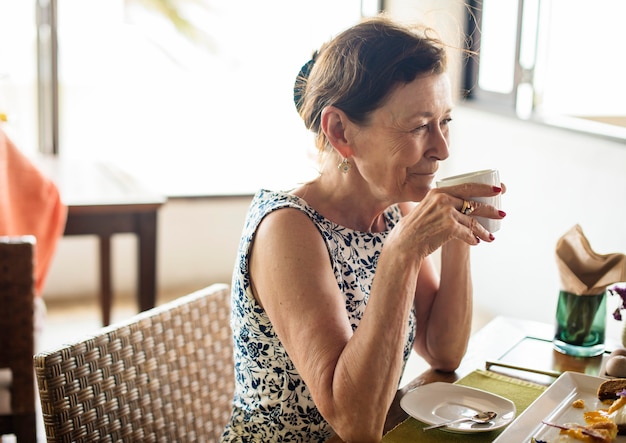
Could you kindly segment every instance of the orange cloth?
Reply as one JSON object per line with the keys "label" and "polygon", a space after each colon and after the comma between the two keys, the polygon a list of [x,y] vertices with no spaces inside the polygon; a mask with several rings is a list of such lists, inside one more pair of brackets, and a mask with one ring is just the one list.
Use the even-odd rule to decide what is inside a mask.
{"label": "orange cloth", "polygon": [[57,244],[64,231],[67,214],[67,207],[62,201],[58,190],[55,184],[41,173],[37,167],[25,156],[16,147],[0,128],[0,235],[12,236],[17,235],[34,235],[36,239],[35,268],[36,288],[36,295],[41,295]]}

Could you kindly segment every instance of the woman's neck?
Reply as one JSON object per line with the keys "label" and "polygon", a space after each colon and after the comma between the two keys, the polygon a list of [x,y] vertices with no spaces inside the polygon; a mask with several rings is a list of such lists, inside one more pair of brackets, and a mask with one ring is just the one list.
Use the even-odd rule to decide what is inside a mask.
{"label": "woman's neck", "polygon": [[[323,174],[293,191],[293,194],[303,199],[318,212],[329,220],[339,225],[361,232],[381,232],[387,229],[383,212],[390,204],[375,199],[371,194],[364,192],[366,185],[358,186],[350,182],[349,178],[340,176],[333,178],[331,173],[326,175]],[[360,193],[357,189],[363,189]]]}

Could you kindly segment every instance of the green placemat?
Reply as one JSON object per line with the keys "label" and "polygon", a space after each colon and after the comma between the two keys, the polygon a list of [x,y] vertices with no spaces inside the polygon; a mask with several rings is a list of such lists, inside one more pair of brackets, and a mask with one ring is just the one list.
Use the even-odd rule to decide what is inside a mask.
{"label": "green placemat", "polygon": [[[496,394],[511,400],[516,406],[517,415],[521,414],[546,388],[537,384],[483,370],[476,370],[456,382],[456,384],[477,388]],[[504,429],[489,432],[466,434],[452,433],[440,430],[434,430],[426,432],[421,431],[425,424],[411,417],[410,417],[382,437],[382,443],[406,443],[419,441],[427,443],[460,442],[492,442]]]}

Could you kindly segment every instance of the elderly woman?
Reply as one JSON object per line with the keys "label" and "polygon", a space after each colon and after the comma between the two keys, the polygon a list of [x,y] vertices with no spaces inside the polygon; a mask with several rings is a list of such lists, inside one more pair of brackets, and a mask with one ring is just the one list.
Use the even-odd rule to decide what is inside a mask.
{"label": "elderly woman", "polygon": [[[440,41],[379,17],[351,27],[326,44],[301,71],[294,89],[297,108],[307,128],[314,132],[320,156],[320,176],[289,192],[262,190],[254,197],[247,217],[233,279],[232,322],[235,343],[236,389],[232,416],[223,435],[223,441],[321,442],[335,436],[350,442],[380,441],[387,411],[395,395],[406,362],[412,348],[436,370],[455,371],[465,352],[471,328],[472,290],[470,271],[470,247],[495,238],[475,221],[475,215],[500,220],[505,214],[494,207],[470,201],[472,197],[496,196],[503,189],[479,183],[433,190],[432,183],[440,161],[449,157],[449,130],[453,105],[444,48]],[[441,247],[441,274],[436,272],[429,255]],[[280,121],[273,130],[280,134]]]}

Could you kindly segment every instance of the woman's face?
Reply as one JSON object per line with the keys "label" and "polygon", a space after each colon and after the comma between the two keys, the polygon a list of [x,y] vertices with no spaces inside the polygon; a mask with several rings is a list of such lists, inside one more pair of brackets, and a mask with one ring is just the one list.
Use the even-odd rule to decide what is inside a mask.
{"label": "woman's face", "polygon": [[372,113],[370,122],[358,128],[353,140],[353,161],[372,192],[379,198],[396,202],[405,201],[420,201],[429,190],[438,167],[438,162],[448,157],[449,125],[451,118],[452,102],[450,82],[446,74],[434,74],[420,77],[409,83],[398,86],[392,93],[384,105]]}

